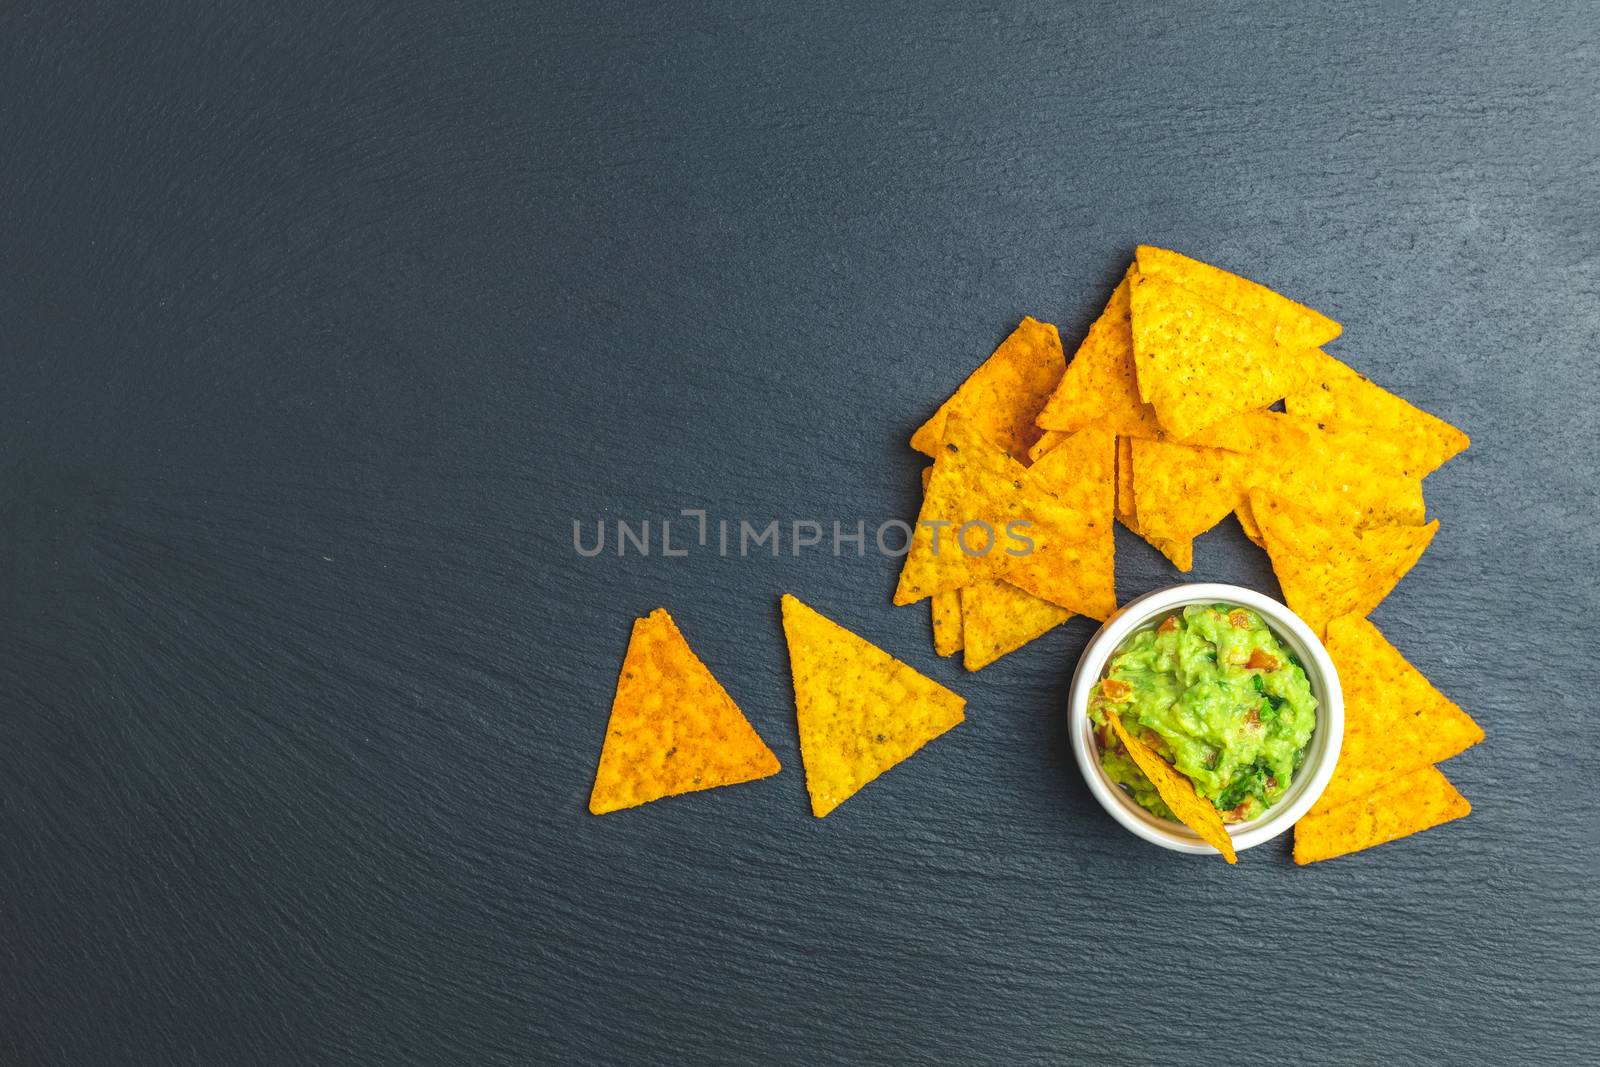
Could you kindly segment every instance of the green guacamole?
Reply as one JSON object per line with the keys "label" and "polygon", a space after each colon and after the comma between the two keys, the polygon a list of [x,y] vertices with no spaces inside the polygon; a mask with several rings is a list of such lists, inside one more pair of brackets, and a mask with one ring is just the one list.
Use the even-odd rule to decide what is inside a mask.
{"label": "green guacamole", "polygon": [[1281,798],[1302,765],[1315,724],[1317,704],[1302,666],[1253,611],[1222,604],[1192,605],[1133,636],[1111,659],[1108,671],[1091,695],[1089,713],[1099,730],[1102,765],[1112,779],[1128,791],[1137,803],[1164,819],[1173,815],[1107,725],[1106,710],[1115,710],[1128,731],[1145,742],[1192,781],[1198,794],[1210,800],[1229,823],[1255,818]]}

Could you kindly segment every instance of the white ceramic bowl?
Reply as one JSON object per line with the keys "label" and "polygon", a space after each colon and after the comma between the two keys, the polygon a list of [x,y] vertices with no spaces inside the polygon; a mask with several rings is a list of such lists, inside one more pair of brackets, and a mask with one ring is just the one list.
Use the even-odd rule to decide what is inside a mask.
{"label": "white ceramic bowl", "polygon": [[1257,819],[1227,826],[1236,851],[1250,848],[1284,833],[1312,807],[1331,779],[1339,754],[1343,730],[1342,692],[1336,670],[1321,642],[1305,622],[1278,601],[1249,589],[1226,584],[1198,583],[1165,587],[1130,601],[1106,622],[1087,645],[1073,678],[1069,701],[1070,733],[1077,764],[1091,792],[1112,817],[1137,836],[1168,849],[1191,854],[1216,854],[1216,850],[1183,824],[1159,818],[1140,806],[1105,774],[1088,709],[1090,692],[1103,675],[1111,656],[1137,631],[1190,604],[1223,603],[1255,610],[1283,643],[1300,658],[1318,704],[1316,725],[1304,762],[1284,798]]}

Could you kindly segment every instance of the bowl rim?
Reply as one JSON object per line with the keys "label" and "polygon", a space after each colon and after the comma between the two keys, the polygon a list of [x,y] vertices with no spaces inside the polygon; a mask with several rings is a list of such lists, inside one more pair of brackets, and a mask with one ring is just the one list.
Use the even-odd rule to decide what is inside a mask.
{"label": "bowl rim", "polygon": [[1282,801],[1256,819],[1226,826],[1236,851],[1252,848],[1284,833],[1314,805],[1333,775],[1341,747],[1344,724],[1342,690],[1337,671],[1322,642],[1308,624],[1281,602],[1254,590],[1226,583],[1181,583],[1150,591],[1122,605],[1097,631],[1080,656],[1069,691],[1069,730],[1078,768],[1090,790],[1104,809],[1122,826],[1140,838],[1170,850],[1193,855],[1215,855],[1218,851],[1183,824],[1157,817],[1139,805],[1102,770],[1088,712],[1089,695],[1112,655],[1137,629],[1171,610],[1196,603],[1227,603],[1255,610],[1279,639],[1299,655],[1318,703],[1317,723],[1304,766]]}

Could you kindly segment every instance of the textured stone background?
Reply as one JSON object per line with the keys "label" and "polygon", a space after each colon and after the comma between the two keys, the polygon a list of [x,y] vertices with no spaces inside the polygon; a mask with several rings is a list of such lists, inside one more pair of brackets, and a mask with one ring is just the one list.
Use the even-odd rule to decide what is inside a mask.
{"label": "textured stone background", "polygon": [[[1600,382],[1600,19],[1591,5],[1188,5],[756,4],[9,4],[0,11],[0,1058],[11,1064],[1187,1060],[1576,1062],[1596,1046],[1596,487]],[[1336,353],[1472,433],[1474,448],[1428,481],[1441,535],[1375,618],[1409,657],[1483,722],[1490,739],[1446,768],[1477,808],[1470,820],[1348,860],[1296,870],[1282,842],[1247,853],[1237,869],[1144,846],[1098,810],[1070,764],[1060,704],[1089,623],[1076,621],[974,677],[932,655],[925,608],[892,609],[893,560],[849,557],[578,559],[571,519],[660,517],[693,506],[730,518],[912,518],[920,463],[904,438],[1025,312],[1051,319],[1074,345],[1142,239],[1235,265],[1343,320]],[[583,810],[630,619],[664,603],[787,765],[780,777],[597,820]],[[777,607],[788,589],[970,697],[969,721],[819,823],[807,813]],[[1230,523],[1199,543],[1195,575],[1277,591],[1268,567]],[[1164,560],[1124,534],[1117,577],[1124,597],[1174,580]]]}

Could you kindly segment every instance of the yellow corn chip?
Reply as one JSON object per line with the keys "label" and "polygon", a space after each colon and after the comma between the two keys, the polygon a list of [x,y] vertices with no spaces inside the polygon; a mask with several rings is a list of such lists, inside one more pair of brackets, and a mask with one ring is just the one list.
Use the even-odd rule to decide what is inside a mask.
{"label": "yellow corn chip", "polygon": [[1326,647],[1336,666],[1344,696],[1344,734],[1336,772],[1311,813],[1316,814],[1365,795],[1383,783],[1416,769],[1448,759],[1484,739],[1482,727],[1438,690],[1390,644],[1371,622],[1358,616],[1344,616],[1328,623]]}
{"label": "yellow corn chip", "polygon": [[799,738],[813,813],[822,818],[868,783],[964,719],[964,699],[819,613],[787,593],[780,600],[796,699]]}
{"label": "yellow corn chip", "polygon": [[1115,437],[1100,429],[1088,429],[1079,431],[1045,455],[1027,471],[1027,483],[1053,496],[1065,510],[1065,514],[1037,511],[1039,544],[1030,556],[1000,576],[1033,595],[1075,612],[1104,620],[1116,607],[1114,576]]}
{"label": "yellow corn chip", "polygon": [[993,580],[964,588],[960,591],[964,649],[964,666],[970,671],[976,671],[1028,643],[1071,618],[1072,612],[1026,592],[1002,580]]}
{"label": "yellow corn chip", "polygon": [[1231,840],[1214,805],[1196,793],[1193,783],[1127,730],[1116,713],[1111,711],[1107,717],[1117,736],[1135,763],[1155,787],[1162,800],[1178,819],[1224,855],[1229,864],[1236,864],[1237,857]]}
{"label": "yellow corn chip", "polygon": [[1425,526],[1382,526],[1359,531],[1327,525],[1312,513],[1257,490],[1250,495],[1250,508],[1259,527],[1287,604],[1322,637],[1330,621],[1345,615],[1367,616],[1416,562],[1439,528],[1437,519]]}
{"label": "yellow corn chip", "polygon": [[1132,443],[1136,510],[1145,537],[1188,541],[1208,530],[1233,511],[1242,495],[1248,490],[1253,467],[1251,457],[1237,453],[1170,442],[1136,440]]}
{"label": "yellow corn chip", "polygon": [[1400,471],[1420,480],[1470,445],[1467,435],[1448,423],[1420,409],[1374,383],[1335,358],[1319,351],[1310,357],[1311,377],[1305,386],[1288,394],[1284,405],[1289,413],[1304,417],[1326,427],[1365,431],[1386,447]]}
{"label": "yellow corn chip", "polygon": [[1034,419],[1057,384],[1066,366],[1057,327],[1026,316],[1020,325],[956,391],[911,437],[911,448],[934,457],[945,435],[945,422],[950,412],[957,412],[975,424],[980,434],[1001,445],[1019,462],[1027,462],[1029,449],[1041,435]]}
{"label": "yellow corn chip", "polygon": [[[1404,473],[1394,451],[1364,432],[1321,427],[1308,418],[1260,410],[1222,421],[1201,436],[1211,445],[1248,457],[1238,468],[1243,470],[1242,487],[1260,489],[1313,512],[1327,523],[1361,528],[1377,525],[1421,525],[1425,512],[1420,478]],[[1252,529],[1244,515],[1240,517],[1248,535]]]}
{"label": "yellow corn chip", "polygon": [[658,609],[635,622],[619,678],[589,806],[591,813],[601,814],[646,803],[667,796],[762,778],[779,772],[779,762],[704,663],[697,658],[665,609]]}
{"label": "yellow corn chip", "polygon": [[1070,435],[1069,431],[1045,430],[1041,434],[1037,442],[1028,450],[1028,457],[1030,461],[1036,461]]}
{"label": "yellow corn chip", "polygon": [[1295,825],[1293,854],[1296,864],[1306,864],[1345,855],[1404,837],[1468,815],[1472,806],[1436,767],[1424,766],[1383,784],[1365,796],[1342,805],[1306,815]]}
{"label": "yellow corn chip", "polygon": [[1342,330],[1340,324],[1257,283],[1178,253],[1150,246],[1139,246],[1136,251],[1136,262],[1139,273],[1168,280],[1250,322],[1277,343],[1294,348],[1314,348],[1338,336]]}
{"label": "yellow corn chip", "polygon": [[909,604],[929,596],[999,576],[1025,559],[1026,552],[1020,543],[1007,535],[1008,525],[1014,521],[1035,523],[1029,534],[1037,553],[1048,539],[1047,521],[1063,512],[1062,506],[1027,481],[1028,470],[981,434],[979,428],[956,412],[946,419],[945,440],[934,463],[909,550],[904,561],[893,603]]}
{"label": "yellow corn chip", "polygon": [[1139,274],[1134,276],[1130,295],[1135,368],[1140,396],[1154,407],[1161,426],[1178,439],[1187,439],[1224,418],[1268,406],[1305,383],[1309,358],[1304,350],[1279,346],[1251,323],[1160,277]]}
{"label": "yellow corn chip", "polygon": [[1130,325],[1129,280],[1125,277],[1117,286],[1103,312],[1089,330],[1037,419],[1038,425],[1050,430],[1073,431],[1089,427],[1104,429],[1119,435],[1155,437],[1162,433],[1153,409],[1141,400],[1135,375],[1132,334]]}
{"label": "yellow corn chip", "polygon": [[[942,657],[947,657],[963,649],[961,606],[960,590],[950,590],[930,597],[932,627],[936,652]],[[922,486],[925,494],[930,483],[932,471],[930,467],[922,470]]]}

